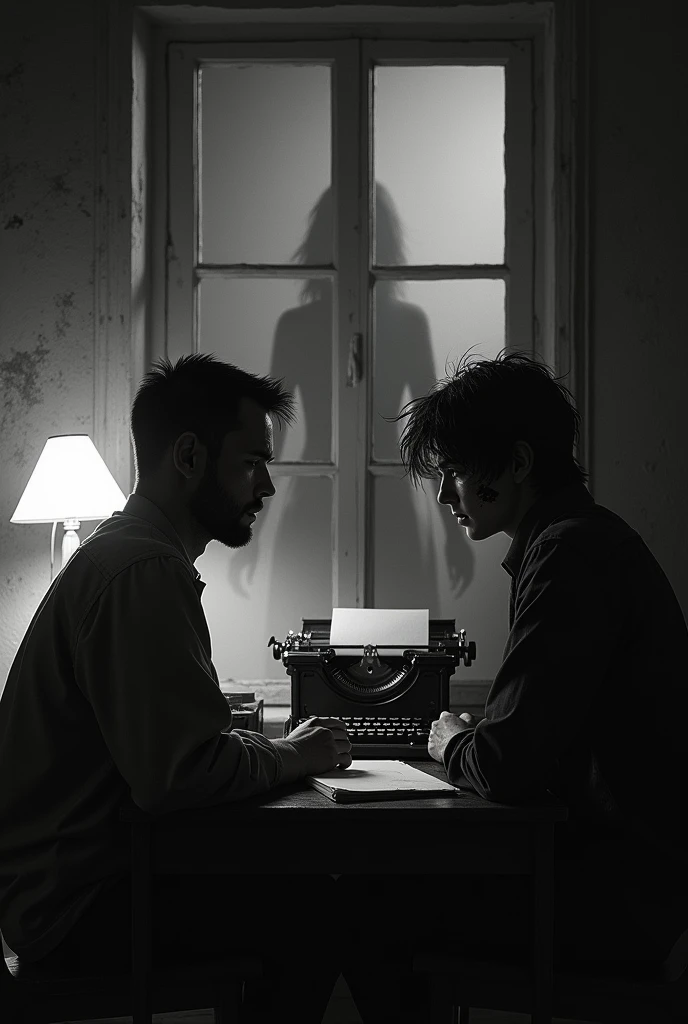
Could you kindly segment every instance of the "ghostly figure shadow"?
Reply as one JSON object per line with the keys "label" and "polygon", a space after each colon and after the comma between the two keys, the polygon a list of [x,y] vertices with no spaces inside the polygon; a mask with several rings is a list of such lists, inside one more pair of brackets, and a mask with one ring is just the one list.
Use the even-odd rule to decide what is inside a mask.
{"label": "ghostly figure shadow", "polygon": [[[270,375],[283,379],[299,400],[298,442],[295,447],[284,431],[275,430],[275,461],[324,462],[330,460],[332,393],[332,290],[329,280],[308,278],[301,289],[299,306],[285,311],[276,325]],[[387,460],[397,459],[400,424],[389,422],[407,399],[425,393],[436,379],[427,317],[420,307],[403,300],[401,282],[380,281],[376,288],[373,424],[375,457]],[[276,476],[277,491],[288,488],[284,508],[275,529],[274,555],[269,582],[268,628],[280,637],[288,628],[299,629],[301,617],[329,617],[330,607],[293,607],[296,593],[304,600],[331,603],[329,583],[315,585],[323,576],[322,552],[329,549],[330,524],[313,510],[323,506],[317,479],[306,477],[286,479]],[[440,595],[429,524],[419,522],[420,505],[409,481],[378,477],[375,483],[375,567],[372,605],[379,607],[428,607],[432,617],[440,614]],[[443,529],[444,553],[454,596],[463,592],[473,577],[474,557],[464,536],[445,510],[433,518],[432,529]],[[306,265],[329,263],[331,247],[332,197],[329,188],[322,194],[311,211],[306,234],[293,259]],[[404,262],[404,247],[400,222],[386,187],[376,183],[376,244],[378,265],[398,265]],[[253,542],[233,555],[229,582],[238,594],[248,596],[260,556],[260,537],[270,519],[272,498],[257,523]],[[310,598],[307,579],[315,583]]]}

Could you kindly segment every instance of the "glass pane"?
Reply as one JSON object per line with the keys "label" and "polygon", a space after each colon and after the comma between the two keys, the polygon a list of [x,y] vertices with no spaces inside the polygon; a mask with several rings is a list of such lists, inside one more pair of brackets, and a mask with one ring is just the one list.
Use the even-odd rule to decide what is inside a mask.
{"label": "glass pane", "polygon": [[469,348],[477,355],[493,357],[505,346],[505,284],[500,279],[461,280],[409,282],[378,282],[375,291],[373,402],[373,459],[386,461],[399,459],[398,440],[405,421],[390,423],[383,418],[396,415],[407,402],[426,393],[436,380],[446,375],[449,363],[456,363]]}
{"label": "glass pane", "polygon": [[[376,67],[374,103],[374,157],[375,175],[398,210],[405,236],[405,254],[388,250],[379,224],[375,258],[377,265],[502,263],[504,259],[505,231],[504,188],[505,77],[502,66],[453,66]],[[385,219],[378,202],[377,220]]]}
{"label": "glass pane", "polygon": [[277,493],[265,502],[265,507],[256,520],[253,539],[245,548],[232,550],[212,542],[196,564],[206,584],[204,604],[213,640],[213,659],[221,679],[288,679],[281,663],[275,661],[266,644],[272,634],[282,640],[289,629],[300,630],[302,617],[329,617],[332,605],[332,484],[329,478],[273,477]]}
{"label": "glass pane", "polygon": [[[258,63],[206,65],[201,71],[200,130],[201,258],[204,263],[280,263],[299,262],[330,263],[332,259],[331,211],[329,205],[315,218],[317,200],[330,188],[331,174],[330,68],[326,66]],[[300,251],[308,240],[308,252]]]}
{"label": "glass pane", "polygon": [[509,578],[500,565],[511,541],[503,533],[476,544],[469,540],[448,511],[437,504],[435,482],[427,481],[423,489],[415,489],[407,478],[376,477],[373,481],[374,578],[373,606],[395,608],[428,608],[431,617],[455,618],[457,628],[466,628],[469,639],[477,643],[477,657],[472,666],[456,669],[462,679],[492,679],[500,665],[508,628],[508,602]]}
{"label": "glass pane", "polygon": [[283,378],[288,389],[296,394],[297,421],[294,426],[275,430],[275,456],[277,460],[329,462],[331,453],[332,380],[332,290],[330,281],[293,281],[274,279],[210,278],[202,280],[199,289],[200,351],[214,353],[217,357],[254,373]]}

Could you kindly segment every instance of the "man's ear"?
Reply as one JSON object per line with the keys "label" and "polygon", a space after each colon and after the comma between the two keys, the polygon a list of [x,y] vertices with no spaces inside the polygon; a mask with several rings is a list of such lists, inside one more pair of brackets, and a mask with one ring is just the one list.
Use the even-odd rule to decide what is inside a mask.
{"label": "man's ear", "polygon": [[191,432],[185,432],[178,437],[173,446],[172,454],[174,467],[187,480],[200,478],[204,474],[207,458],[207,450],[205,445],[200,442],[197,436]]}
{"label": "man's ear", "polygon": [[512,466],[515,483],[522,483],[531,473],[533,469],[535,459],[533,449],[527,441],[517,441],[514,446],[512,460]]}

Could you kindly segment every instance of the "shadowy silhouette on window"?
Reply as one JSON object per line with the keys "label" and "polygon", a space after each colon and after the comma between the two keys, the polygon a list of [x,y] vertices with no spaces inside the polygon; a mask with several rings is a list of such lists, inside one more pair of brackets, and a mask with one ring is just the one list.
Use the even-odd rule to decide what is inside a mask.
{"label": "shadowy silhouette on window", "polygon": [[[443,510],[433,509],[432,519],[425,515],[409,481],[377,477],[374,486],[373,547],[376,570],[370,604],[379,607],[428,607],[432,617],[453,612],[442,608],[431,531],[442,530],[444,555],[454,596],[462,594],[473,578],[474,556],[462,531]],[[270,375],[282,378],[299,399],[303,441],[300,452],[288,451],[287,461],[326,462],[330,459],[332,406],[332,288],[329,279],[307,278],[301,288],[299,305],[282,313],[275,328]],[[402,425],[388,422],[408,399],[426,392],[436,378],[427,316],[420,307],[403,300],[403,282],[383,281],[376,284],[373,408],[374,456],[387,461],[399,459],[398,436]],[[299,629],[303,617],[329,617],[330,607],[313,607],[308,594],[293,582],[304,578],[303,558],[309,559],[307,538],[302,537],[305,504],[314,499],[314,478],[275,476],[277,492],[287,489],[284,510],[277,525],[269,582],[268,629],[280,637],[288,628]],[[375,183],[376,262],[381,265],[397,265],[405,263],[402,228],[389,193],[382,183]],[[330,262],[332,230],[332,195],[327,188],[312,208],[306,233],[292,259],[307,266]],[[232,554],[228,581],[239,595],[249,596],[257,565],[267,556],[261,549],[260,537],[273,513],[269,501],[256,524],[252,544]],[[275,459],[284,458],[286,432],[275,429]],[[314,557],[309,571],[320,579],[330,570]],[[426,484],[434,498],[435,482]]]}

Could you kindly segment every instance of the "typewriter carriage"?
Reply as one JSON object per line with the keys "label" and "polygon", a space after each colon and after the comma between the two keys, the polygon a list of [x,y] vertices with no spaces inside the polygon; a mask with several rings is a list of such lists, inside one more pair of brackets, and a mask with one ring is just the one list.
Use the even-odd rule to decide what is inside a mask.
{"label": "typewriter carriage", "polygon": [[301,632],[289,631],[284,641],[277,641],[273,635],[268,643],[276,660],[281,660],[292,679],[292,713],[298,713],[306,692],[313,699],[312,686],[317,686],[327,707],[310,713],[323,714],[356,713],[358,705],[383,704],[401,700],[409,691],[421,683],[430,684],[423,696],[416,694],[417,713],[432,714],[448,708],[449,679],[458,664],[470,665],[475,657],[475,643],[467,640],[465,629],[455,631],[455,620],[431,620],[427,647],[410,648],[381,645],[383,650],[395,652],[380,656],[377,645],[371,644],[333,648],[329,643],[331,620],[304,620]]}

